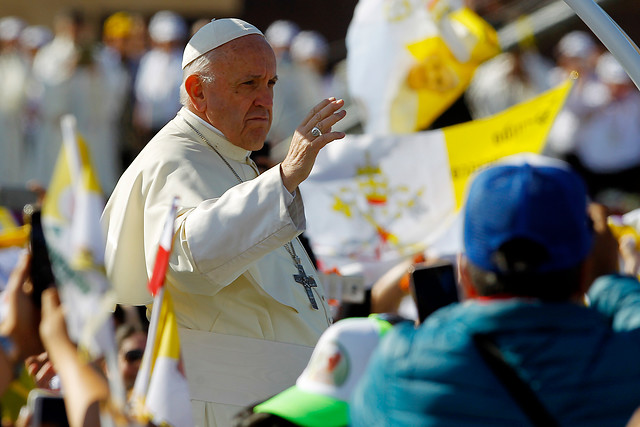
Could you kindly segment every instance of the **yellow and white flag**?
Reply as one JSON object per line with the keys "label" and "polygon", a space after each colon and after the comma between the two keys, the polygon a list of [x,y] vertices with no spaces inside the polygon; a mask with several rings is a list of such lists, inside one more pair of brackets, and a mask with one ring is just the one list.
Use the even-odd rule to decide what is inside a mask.
{"label": "yellow and white flag", "polygon": [[105,351],[116,353],[111,310],[114,302],[109,293],[110,285],[104,273],[104,255],[105,241],[99,221],[105,203],[86,143],[76,130],[76,118],[68,114],[61,119],[63,143],[54,171],[53,177],[44,199],[42,210],[42,222],[54,274],[63,304],[69,308],[66,312],[67,325],[70,337],[93,356],[102,355]]}
{"label": "yellow and white flag", "polygon": [[170,295],[163,286],[154,297],[154,311],[158,313],[152,320],[149,330],[149,336],[143,362],[137,377],[132,396],[134,415],[144,421],[151,421],[156,425],[166,425],[174,427],[193,427],[189,388],[182,364],[177,323]]}
{"label": "yellow and white flag", "polygon": [[466,89],[477,66],[500,52],[497,32],[483,19],[456,0],[359,0],[346,36],[347,54],[347,75],[350,94],[358,106],[364,123],[365,133],[379,135],[412,133],[426,128],[446,110]]}
{"label": "yellow and white flag", "polygon": [[505,156],[522,152],[541,152],[549,130],[573,83],[569,81],[560,86],[492,117],[438,130],[391,136],[349,135],[342,141],[329,145],[320,151],[310,176],[301,186],[307,220],[307,234],[322,271],[336,269],[345,275],[364,275],[369,283],[401,259],[427,249],[453,221],[461,204],[466,183],[473,171]]}
{"label": "yellow and white flag", "polygon": [[176,215],[177,201],[174,199],[165,223],[160,241],[153,274],[149,282],[149,286],[154,298],[152,313],[144,356],[134,386],[131,398],[133,415],[143,422],[151,421],[156,425],[179,427],[193,427],[193,422],[188,384],[182,365],[178,328],[170,294],[163,285],[173,241],[173,224]]}

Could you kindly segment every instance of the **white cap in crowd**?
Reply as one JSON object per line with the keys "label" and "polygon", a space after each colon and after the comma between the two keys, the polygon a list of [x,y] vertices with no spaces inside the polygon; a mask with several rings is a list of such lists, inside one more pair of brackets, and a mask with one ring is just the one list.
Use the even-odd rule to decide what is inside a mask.
{"label": "white cap in crowd", "polygon": [[177,41],[186,38],[188,30],[185,20],[179,15],[171,11],[163,10],[154,14],[149,23],[149,34],[152,40],[158,43]]}
{"label": "white cap in crowd", "polygon": [[39,25],[32,25],[34,26],[29,26],[23,30],[21,34],[19,39],[20,43],[24,48],[31,49],[39,49],[46,44],[50,42],[53,38],[53,33],[48,27]]}
{"label": "white cap in crowd", "polygon": [[277,48],[282,47],[286,48],[290,47],[293,39],[300,31],[299,26],[293,22],[288,20],[277,20],[270,24],[265,33],[265,37],[272,47]]}
{"label": "white cap in crowd", "polygon": [[8,16],[0,18],[0,41],[12,41],[18,39],[22,31],[26,26],[26,22],[18,17],[12,16]]}
{"label": "white cap in crowd", "polygon": [[189,41],[184,51],[182,63],[183,69],[191,62],[208,52],[234,39],[248,35],[255,34],[264,36],[263,33],[254,26],[242,20],[235,18],[227,18],[223,19],[214,19],[210,22],[198,30]]}
{"label": "white cap in crowd", "polygon": [[557,50],[558,54],[565,57],[578,58],[584,59],[596,52],[596,45],[592,37],[587,33],[583,31],[572,31],[561,38],[557,45]]}
{"label": "white cap in crowd", "polygon": [[334,427],[348,425],[349,402],[355,388],[367,367],[370,357],[382,338],[393,326],[390,322],[373,316],[365,318],[347,318],[334,323],[323,333],[315,347],[308,364],[293,386],[254,407],[254,412],[272,413],[299,425],[305,426],[312,425]]}
{"label": "white cap in crowd", "polygon": [[291,44],[291,55],[294,61],[303,61],[314,58],[325,59],[328,55],[329,50],[328,48],[328,44],[324,36],[315,31],[303,31],[296,35]]}
{"label": "white cap in crowd", "polygon": [[604,52],[598,59],[595,71],[597,76],[602,82],[612,84],[627,84],[632,82],[626,71],[614,56],[608,52]]}

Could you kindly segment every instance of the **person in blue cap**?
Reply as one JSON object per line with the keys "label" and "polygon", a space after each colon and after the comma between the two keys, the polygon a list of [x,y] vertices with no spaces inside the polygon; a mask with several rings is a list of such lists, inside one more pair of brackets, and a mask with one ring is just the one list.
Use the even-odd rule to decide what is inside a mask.
{"label": "person in blue cap", "polygon": [[640,347],[640,284],[636,278],[618,274],[618,245],[606,223],[606,208],[589,203],[584,182],[566,163],[535,155],[508,158],[477,173],[469,186],[463,213],[463,254],[459,259],[460,283],[467,300],[440,309],[428,317],[420,326],[398,324],[385,338],[375,351],[350,403],[352,426],[425,426],[442,425],[469,426],[578,425],[582,426],[625,425],[640,403],[640,364],[636,361]]}

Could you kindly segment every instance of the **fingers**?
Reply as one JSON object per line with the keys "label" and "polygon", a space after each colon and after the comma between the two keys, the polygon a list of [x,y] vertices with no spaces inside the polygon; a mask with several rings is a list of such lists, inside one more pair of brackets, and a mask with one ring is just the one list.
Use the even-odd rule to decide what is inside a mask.
{"label": "fingers", "polygon": [[323,134],[331,132],[331,127],[347,115],[345,110],[339,110],[326,118],[320,121],[316,126],[321,130]]}
{"label": "fingers", "polygon": [[39,354],[30,356],[25,359],[25,363],[27,371],[32,377],[35,376],[38,371],[44,364],[48,360],[48,356],[47,351]]}
{"label": "fingers", "polygon": [[593,222],[594,231],[598,233],[609,233],[609,228],[607,223],[607,219],[609,215],[609,211],[607,207],[601,204],[597,203],[590,203],[588,207],[588,213]]}
{"label": "fingers", "polygon": [[[335,102],[335,98],[327,98],[315,105],[303,120],[301,124],[304,126],[308,126],[311,123],[316,123],[321,120],[320,114],[322,110],[333,102]],[[313,125],[305,130],[310,130]]]}
{"label": "fingers", "polygon": [[46,360],[37,371],[34,377],[37,387],[47,389],[51,389],[51,381],[57,373],[54,368],[53,364],[50,360]]}
{"label": "fingers", "polygon": [[[346,116],[346,110],[340,110],[344,105],[343,99],[337,100],[334,98],[329,98],[322,101],[314,107],[304,120],[300,128],[300,132],[311,140],[321,137],[325,134],[332,133],[332,126]],[[317,136],[310,133],[315,126],[321,131],[322,135]],[[341,137],[342,132],[336,132],[330,140],[336,139]]]}

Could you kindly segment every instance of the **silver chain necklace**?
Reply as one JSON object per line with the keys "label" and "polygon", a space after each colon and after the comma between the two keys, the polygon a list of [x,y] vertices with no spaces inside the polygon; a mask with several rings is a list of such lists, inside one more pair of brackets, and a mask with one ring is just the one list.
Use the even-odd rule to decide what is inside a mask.
{"label": "silver chain necklace", "polygon": [[[283,246],[291,258],[299,273],[293,275],[295,281],[304,287],[312,307],[317,310],[319,309],[311,288],[314,287],[318,287],[313,277],[307,275],[296,252],[292,242],[290,241]],[[208,140],[205,136],[183,117],[182,117],[185,123],[219,156],[235,176],[239,183],[243,183],[244,182],[238,174],[226,159],[222,155]]]}

